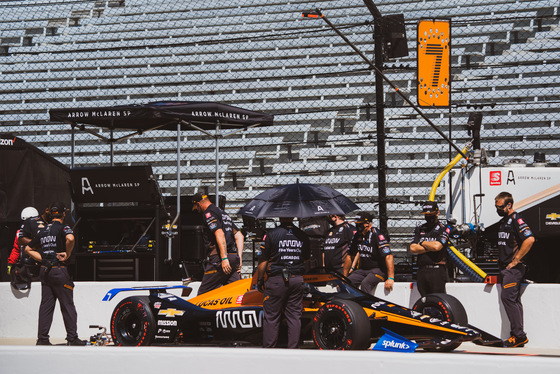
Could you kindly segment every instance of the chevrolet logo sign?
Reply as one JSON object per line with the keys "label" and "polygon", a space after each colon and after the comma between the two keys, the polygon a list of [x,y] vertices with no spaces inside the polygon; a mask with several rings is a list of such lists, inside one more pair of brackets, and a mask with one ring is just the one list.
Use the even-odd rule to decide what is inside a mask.
{"label": "chevrolet logo sign", "polygon": [[166,315],[164,316],[169,317],[182,316],[184,313],[185,312],[181,310],[177,310],[173,308],[168,308],[170,309],[160,310],[159,309],[158,315]]}
{"label": "chevrolet logo sign", "polygon": [[559,219],[560,219],[560,214],[556,213],[551,213],[546,215],[546,219],[551,219],[549,220],[555,221]]}

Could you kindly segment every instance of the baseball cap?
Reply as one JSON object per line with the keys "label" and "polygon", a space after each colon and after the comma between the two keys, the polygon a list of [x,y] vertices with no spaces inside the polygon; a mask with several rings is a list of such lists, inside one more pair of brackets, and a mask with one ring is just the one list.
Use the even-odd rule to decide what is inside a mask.
{"label": "baseball cap", "polygon": [[355,222],[363,223],[368,222],[372,222],[373,220],[373,216],[371,213],[363,211],[359,211],[361,212],[358,212],[355,218]]}
{"label": "baseball cap", "polygon": [[193,195],[192,201],[193,205],[201,201],[206,198],[207,198],[207,195],[202,193],[197,193]]}
{"label": "baseball cap", "polygon": [[437,202],[429,201],[422,204],[422,214],[433,214],[437,212],[439,210]]}
{"label": "baseball cap", "polygon": [[58,215],[62,216],[62,214],[66,211],[65,204],[62,202],[53,202],[49,207],[49,213],[54,216]]}

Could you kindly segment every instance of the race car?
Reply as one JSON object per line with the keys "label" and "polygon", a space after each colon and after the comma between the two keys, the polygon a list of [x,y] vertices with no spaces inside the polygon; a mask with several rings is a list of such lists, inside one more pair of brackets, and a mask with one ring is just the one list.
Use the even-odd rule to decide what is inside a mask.
{"label": "race car", "polygon": [[[301,338],[301,345],[312,344],[319,349],[349,350],[366,349],[379,339],[387,330],[414,341],[421,349],[436,351],[451,351],[465,341],[486,345],[495,345],[502,341],[469,325],[465,310],[457,299],[448,294],[433,294],[419,300],[412,309],[400,306],[363,292],[355,287],[344,277],[336,273],[318,272],[304,275],[304,293]],[[263,294],[256,289],[256,278],[246,278],[190,299],[185,298],[192,289],[187,286],[130,288],[112,289],[105,295],[104,300],[110,300],[122,291],[149,290],[149,296],[134,296],[123,299],[115,308],[111,316],[110,329],[115,345],[134,346],[157,344],[172,344],[251,345],[258,346],[262,345]],[[166,291],[173,288],[184,288],[182,298]],[[279,345],[286,340],[285,329],[281,329]]]}

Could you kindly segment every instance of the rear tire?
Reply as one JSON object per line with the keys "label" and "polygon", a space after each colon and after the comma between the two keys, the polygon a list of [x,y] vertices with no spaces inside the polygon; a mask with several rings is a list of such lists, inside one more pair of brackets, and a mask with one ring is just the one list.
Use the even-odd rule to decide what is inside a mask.
{"label": "rear tire", "polygon": [[313,325],[313,335],[316,346],[321,349],[336,350],[354,350],[367,349],[370,345],[370,322],[363,308],[358,304],[349,300],[333,300],[327,302],[319,309],[314,318]]}
{"label": "rear tire", "polygon": [[149,298],[145,296],[134,296],[123,299],[114,309],[111,319],[111,333],[115,345],[122,346],[135,346],[150,345],[154,339],[156,328],[156,324],[154,316],[149,304]]}
{"label": "rear tire", "polygon": [[[451,295],[440,293],[434,293],[421,298],[415,303],[412,309],[421,313],[427,315],[446,321],[463,326],[468,326],[468,319],[466,311],[460,301]],[[432,348],[423,348],[427,351],[442,352],[448,352],[458,348],[461,344],[461,342],[455,342],[453,343],[445,344]]]}

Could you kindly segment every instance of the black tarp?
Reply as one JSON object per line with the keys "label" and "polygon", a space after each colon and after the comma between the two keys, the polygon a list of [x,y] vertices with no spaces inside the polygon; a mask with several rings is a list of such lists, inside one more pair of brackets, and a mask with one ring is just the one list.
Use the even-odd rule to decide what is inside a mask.
{"label": "black tarp", "polygon": [[235,128],[242,128],[254,125],[270,125],[273,121],[273,115],[255,112],[221,103],[188,101],[180,102],[157,102],[140,105],[127,105],[107,107],[50,109],[50,121],[57,122],[88,124],[108,128],[128,129],[139,131],[145,131],[155,128],[173,130],[177,128],[177,123],[183,121],[197,126],[205,130],[214,130],[218,122],[222,127]]}
{"label": "black tarp", "polygon": [[21,139],[8,134],[0,134],[0,221],[15,223],[19,223],[21,210],[28,206],[34,206],[40,213],[53,201],[62,201],[70,208],[71,198],[69,184],[70,177],[69,168],[45,153]]}

